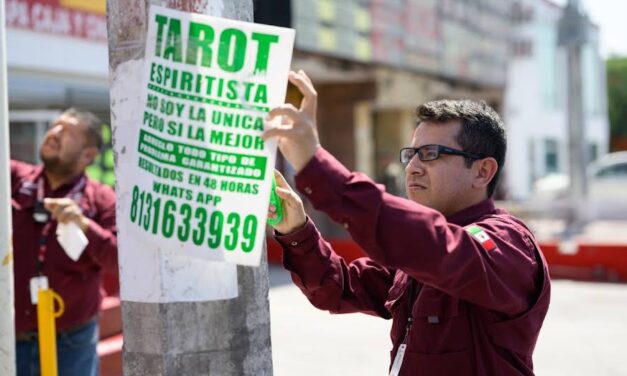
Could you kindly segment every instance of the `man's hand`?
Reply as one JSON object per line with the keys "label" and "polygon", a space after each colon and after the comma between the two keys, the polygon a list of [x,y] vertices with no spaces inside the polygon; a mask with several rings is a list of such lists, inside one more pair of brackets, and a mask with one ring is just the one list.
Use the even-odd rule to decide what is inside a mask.
{"label": "man's hand", "polygon": [[69,198],[44,198],[44,207],[51,213],[53,219],[60,223],[67,223],[72,221],[79,225],[82,231],[86,233],[89,223],[89,219],[84,216],[80,208],[75,201]]}
{"label": "man's hand", "polygon": [[[282,201],[283,209],[283,220],[278,224],[272,227],[279,233],[287,235],[303,227],[307,221],[306,216],[301,198],[294,192],[280,172],[275,169],[275,177],[277,185],[276,192]],[[270,205],[268,212],[268,216],[273,219],[276,215],[276,208]]]}
{"label": "man's hand", "polygon": [[311,81],[304,71],[300,70],[299,72],[289,72],[289,79],[299,90],[304,95],[299,109],[290,104],[285,104],[271,110],[267,118],[268,122],[276,117],[281,116],[281,125],[265,131],[262,137],[267,140],[268,138],[278,137],[278,146],[282,154],[295,169],[297,173],[306,165],[313,156],[320,145],[316,126],[317,94]]}

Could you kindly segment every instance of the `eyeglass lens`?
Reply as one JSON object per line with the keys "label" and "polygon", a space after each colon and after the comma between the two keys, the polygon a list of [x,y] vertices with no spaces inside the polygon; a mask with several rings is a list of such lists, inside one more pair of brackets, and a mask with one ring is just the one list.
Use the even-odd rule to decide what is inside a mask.
{"label": "eyeglass lens", "polygon": [[418,154],[418,158],[422,161],[428,161],[437,159],[439,156],[439,151],[437,145],[426,145],[419,148],[405,148],[401,150],[401,163],[408,163],[414,156],[414,155]]}

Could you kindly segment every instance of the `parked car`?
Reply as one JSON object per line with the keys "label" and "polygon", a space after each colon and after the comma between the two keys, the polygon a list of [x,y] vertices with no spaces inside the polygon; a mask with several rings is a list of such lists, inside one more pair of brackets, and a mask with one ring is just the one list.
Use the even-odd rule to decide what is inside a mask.
{"label": "parked car", "polygon": [[627,200],[627,151],[608,154],[591,165],[591,176],[590,193],[591,197],[623,200]]}
{"label": "parked car", "polygon": [[[627,151],[608,154],[590,164],[587,169],[588,193],[588,203],[591,216],[595,218],[622,218],[627,219]],[[537,180],[534,184],[532,199],[536,202],[563,202],[568,199],[570,191],[570,177],[565,174],[552,174]]]}

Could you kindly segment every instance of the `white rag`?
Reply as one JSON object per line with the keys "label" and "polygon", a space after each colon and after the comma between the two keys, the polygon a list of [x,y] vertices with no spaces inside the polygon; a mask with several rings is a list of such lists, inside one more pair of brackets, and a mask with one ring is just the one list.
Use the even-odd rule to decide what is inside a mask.
{"label": "white rag", "polygon": [[71,221],[66,223],[59,223],[56,231],[57,239],[60,244],[66,253],[72,260],[77,261],[83,252],[89,242],[85,235],[78,225],[75,222]]}

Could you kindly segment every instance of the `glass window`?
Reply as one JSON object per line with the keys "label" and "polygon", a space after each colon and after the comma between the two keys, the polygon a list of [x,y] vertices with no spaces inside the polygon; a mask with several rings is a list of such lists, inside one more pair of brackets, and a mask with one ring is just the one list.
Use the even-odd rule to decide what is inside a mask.
{"label": "glass window", "polygon": [[38,163],[38,148],[36,136],[36,123],[32,122],[10,122],[10,157],[13,159],[19,160],[30,163]]}
{"label": "glass window", "polygon": [[598,158],[599,148],[598,144],[594,143],[590,143],[589,145],[588,143],[588,163],[597,159]]}
{"label": "glass window", "polygon": [[610,166],[609,166],[602,169],[597,172],[596,176],[602,178],[627,178],[627,163],[622,163]]}
{"label": "glass window", "polygon": [[545,174],[554,173],[558,173],[558,145],[556,141],[551,139],[547,139],[544,141],[545,157]]}

